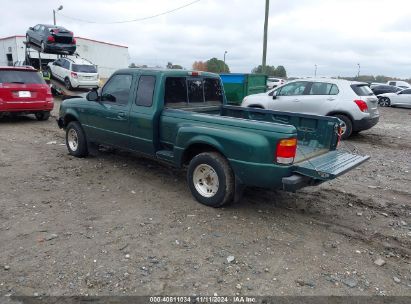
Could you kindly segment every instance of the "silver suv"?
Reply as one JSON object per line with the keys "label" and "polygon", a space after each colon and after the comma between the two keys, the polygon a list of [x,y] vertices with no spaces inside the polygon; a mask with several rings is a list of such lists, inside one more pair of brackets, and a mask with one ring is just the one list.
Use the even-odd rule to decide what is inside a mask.
{"label": "silver suv", "polygon": [[342,131],[342,139],[348,138],[352,133],[356,133],[371,128],[379,122],[378,100],[366,83],[352,82],[346,80],[334,79],[302,79],[292,81],[265,93],[250,95],[245,97],[242,103],[242,107],[252,107],[272,110],[294,112],[338,117],[343,122]]}

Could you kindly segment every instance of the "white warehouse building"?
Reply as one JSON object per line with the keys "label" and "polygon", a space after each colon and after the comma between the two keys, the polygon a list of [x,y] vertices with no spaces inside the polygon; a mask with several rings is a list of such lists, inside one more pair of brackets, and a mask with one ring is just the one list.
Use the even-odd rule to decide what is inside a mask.
{"label": "white warehouse building", "polygon": [[[122,68],[127,68],[129,64],[129,58],[128,47],[120,45],[99,41],[81,37],[75,37],[77,46],[76,51],[80,57],[86,59],[96,65],[101,78],[107,78],[115,71]],[[25,36],[17,35],[4,38],[0,38],[0,66],[9,66],[18,61],[22,62],[25,61]],[[57,55],[51,54],[45,54],[41,53],[41,58],[50,61],[50,59],[57,59]],[[31,50],[30,56],[34,58],[38,58],[38,51]]]}

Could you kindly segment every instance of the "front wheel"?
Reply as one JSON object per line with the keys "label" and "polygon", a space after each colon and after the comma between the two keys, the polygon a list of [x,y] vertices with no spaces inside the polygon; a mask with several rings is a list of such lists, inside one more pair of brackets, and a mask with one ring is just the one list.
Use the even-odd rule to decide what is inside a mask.
{"label": "front wheel", "polygon": [[352,132],[352,122],[350,118],[344,115],[340,114],[336,115],[333,115],[338,118],[342,121],[341,128],[342,133],[341,134],[341,139],[346,139],[351,136]]}
{"label": "front wheel", "polygon": [[48,111],[44,111],[40,112],[36,112],[35,115],[36,119],[40,121],[44,121],[49,119],[50,115],[50,112]]}
{"label": "front wheel", "polygon": [[378,104],[382,107],[389,107],[391,105],[390,100],[388,97],[382,97],[378,100]]}
{"label": "front wheel", "polygon": [[79,122],[77,121],[71,121],[66,128],[66,145],[70,154],[76,157],[84,157],[88,155],[87,141],[86,138],[85,134]]}
{"label": "front wheel", "polygon": [[234,196],[234,175],[227,159],[217,152],[204,152],[196,156],[190,161],[187,173],[187,178],[189,187],[192,194],[196,199],[196,200],[205,205],[213,207],[220,207],[232,201]]}

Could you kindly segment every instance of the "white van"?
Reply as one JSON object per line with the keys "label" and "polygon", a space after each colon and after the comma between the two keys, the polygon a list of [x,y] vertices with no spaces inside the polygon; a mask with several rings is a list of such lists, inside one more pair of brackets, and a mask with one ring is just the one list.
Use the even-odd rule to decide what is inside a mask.
{"label": "white van", "polygon": [[407,88],[411,88],[411,85],[408,83],[404,81],[403,81],[391,80],[393,81],[388,81],[387,83],[388,85],[395,86],[406,89]]}

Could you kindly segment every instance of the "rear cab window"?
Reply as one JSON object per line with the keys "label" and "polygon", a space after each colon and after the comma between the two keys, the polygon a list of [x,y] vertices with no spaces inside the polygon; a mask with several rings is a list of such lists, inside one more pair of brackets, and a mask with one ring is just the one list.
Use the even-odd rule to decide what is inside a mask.
{"label": "rear cab window", "polygon": [[369,96],[374,95],[374,94],[367,84],[352,84],[351,87],[355,93],[359,96]]}
{"label": "rear cab window", "polygon": [[208,77],[167,77],[165,84],[165,104],[167,107],[178,108],[201,106],[211,106],[222,105],[224,99],[223,96],[223,92],[220,80],[218,78]]}
{"label": "rear cab window", "polygon": [[8,83],[29,84],[47,84],[37,71],[33,70],[0,70],[0,83]]}

